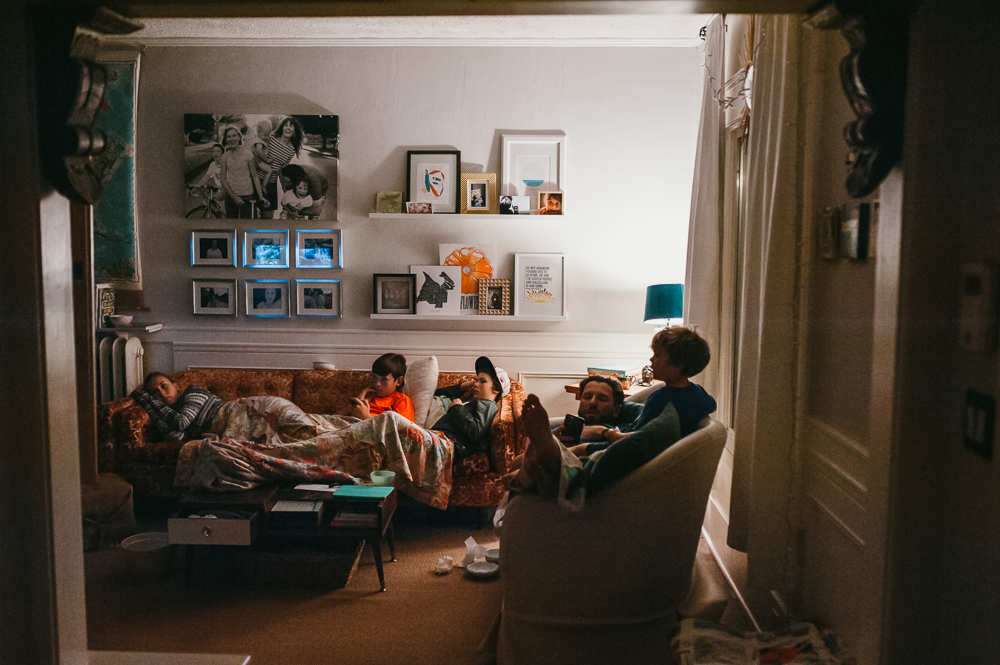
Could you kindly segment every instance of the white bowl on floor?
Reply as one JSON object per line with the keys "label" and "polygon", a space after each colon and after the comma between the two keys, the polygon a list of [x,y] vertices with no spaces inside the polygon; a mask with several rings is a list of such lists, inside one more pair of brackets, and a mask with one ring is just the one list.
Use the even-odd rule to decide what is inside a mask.
{"label": "white bowl on floor", "polygon": [[171,573],[176,546],[169,543],[167,532],[146,532],[131,536],[122,540],[121,546],[126,566],[132,575],[139,578],[148,579],[163,577]]}

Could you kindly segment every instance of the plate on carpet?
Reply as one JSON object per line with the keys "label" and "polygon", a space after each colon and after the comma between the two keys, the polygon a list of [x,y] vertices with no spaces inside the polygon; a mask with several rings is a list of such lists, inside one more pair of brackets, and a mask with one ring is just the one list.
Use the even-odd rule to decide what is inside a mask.
{"label": "plate on carpet", "polygon": [[467,571],[471,574],[478,577],[488,577],[496,574],[499,569],[497,564],[484,561],[477,561],[470,564],[466,567]]}

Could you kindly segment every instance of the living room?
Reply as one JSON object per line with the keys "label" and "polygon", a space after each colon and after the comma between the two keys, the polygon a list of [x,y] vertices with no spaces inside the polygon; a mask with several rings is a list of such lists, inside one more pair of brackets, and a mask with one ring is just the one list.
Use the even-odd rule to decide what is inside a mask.
{"label": "living room", "polygon": [[[911,101],[907,130],[907,182],[910,187],[920,186],[920,190],[906,189],[899,209],[901,218],[907,221],[908,229],[918,228],[927,231],[925,237],[918,234],[907,236],[908,242],[905,246],[905,266],[914,265],[925,272],[920,273],[911,268],[903,270],[900,279],[898,296],[903,305],[902,316],[898,322],[899,330],[890,334],[900,345],[900,366],[907,371],[887,379],[880,375],[880,389],[861,395],[861,401],[870,404],[872,413],[885,408],[894,392],[898,401],[896,408],[908,414],[927,414],[908,419],[897,429],[883,422],[878,429],[871,431],[872,441],[878,443],[875,457],[879,463],[879,478],[896,478],[892,485],[887,480],[880,484],[873,499],[874,505],[881,507],[873,525],[873,533],[885,533],[887,524],[892,525],[893,537],[887,541],[885,537],[865,540],[864,546],[877,555],[865,567],[886,568],[886,560],[893,562],[910,561],[905,568],[893,567],[893,574],[881,583],[891,592],[885,618],[889,637],[876,638],[872,641],[895,654],[907,653],[921,644],[928,649],[916,652],[924,654],[939,648],[945,653],[988,654],[988,639],[973,640],[961,639],[961,635],[969,637],[967,628],[950,633],[949,629],[962,625],[960,618],[974,613],[979,623],[997,615],[995,604],[988,600],[988,594],[976,587],[960,570],[982,570],[982,561],[988,561],[989,543],[995,543],[995,536],[982,537],[982,533],[996,533],[995,529],[987,528],[992,518],[971,520],[980,526],[967,529],[961,525],[970,523],[969,518],[980,514],[978,497],[989,496],[997,481],[979,466],[986,463],[967,455],[959,439],[951,434],[951,429],[942,425],[936,407],[947,402],[944,383],[973,382],[988,390],[995,376],[995,368],[987,372],[978,369],[986,365],[995,365],[995,353],[987,363],[975,362],[973,356],[965,356],[959,351],[944,353],[932,359],[930,370],[925,369],[926,360],[919,351],[926,338],[919,327],[909,327],[908,321],[921,316],[920,310],[950,312],[953,308],[957,269],[949,269],[945,266],[960,265],[963,259],[983,260],[976,248],[992,246],[971,228],[945,237],[933,231],[948,214],[940,206],[956,205],[958,187],[965,205],[972,205],[977,212],[977,219],[989,218],[994,204],[985,201],[981,193],[970,191],[958,181],[964,179],[969,186],[981,181],[990,171],[981,151],[990,145],[989,140],[953,143],[949,142],[949,135],[940,135],[939,128],[943,126],[977,124],[982,113],[987,120],[989,111],[976,103],[970,92],[965,98],[969,103],[960,107],[949,101],[940,101],[953,95],[962,88],[953,84],[957,77],[966,76],[970,81],[973,75],[961,64],[991,57],[982,36],[985,31],[978,27],[983,24],[974,12],[965,13],[944,7],[942,3],[926,3],[916,15],[912,30],[914,49],[911,56],[911,74],[916,85],[914,89],[933,98],[919,105]],[[34,315],[51,337],[57,337],[60,329],[57,316],[50,317],[40,312],[42,306],[25,297],[45,292],[44,307],[54,307],[58,305],[57,291],[47,290],[46,285],[52,274],[30,269],[16,269],[9,274],[10,284],[17,285],[32,275],[39,276],[26,289],[14,291],[19,311],[23,311],[26,317]],[[839,579],[848,579],[857,568],[843,563],[855,556],[851,548],[857,545],[838,543],[831,547],[824,547],[824,535],[815,541],[817,548],[809,551],[821,555],[805,568],[805,579],[819,581],[830,580],[822,571],[827,571]],[[822,311],[835,323],[838,316],[850,319],[858,302],[866,304],[862,309],[866,314],[885,312],[880,309],[872,310],[868,306],[872,301],[863,296],[858,300],[858,282],[848,277],[848,286],[838,291],[836,282],[849,270],[830,265],[830,282],[826,286],[829,297],[828,308]],[[34,426],[26,425],[23,431],[29,435],[18,441],[16,451],[33,460],[37,450],[49,453],[49,437],[61,437],[70,441],[74,438],[72,432],[67,433],[57,420],[44,414],[33,419]],[[843,176],[836,168],[843,156],[843,147],[839,137],[840,126],[849,118],[840,110],[837,117],[822,123],[826,149],[823,153],[830,166],[829,182],[832,189],[842,182]],[[58,209],[59,202],[50,196],[25,197],[35,202],[35,210],[27,209],[23,222],[16,222],[30,231],[12,238],[38,238],[38,230],[34,228],[40,215],[42,219],[60,218],[64,213]],[[829,376],[836,374],[838,361],[846,360],[851,363],[853,376],[864,376],[865,370],[872,371],[867,353],[857,357],[840,353],[825,354],[817,350],[814,357],[820,359],[820,368]],[[836,99],[838,104],[843,104],[836,78],[836,62],[844,53],[842,44],[837,52],[812,64],[824,73],[824,87],[828,100]],[[60,349],[44,344],[44,339],[39,339],[32,345],[44,350],[37,353],[23,353],[25,347],[18,347],[21,358],[6,358],[18,369],[32,357],[47,362],[48,366],[57,368]],[[637,319],[630,331],[622,331],[621,335],[634,335],[632,344],[621,346],[621,352],[631,358],[640,359],[645,357],[648,333]],[[384,185],[364,186],[363,201],[358,202],[357,208],[362,213],[372,209],[374,194],[379,190],[400,187],[402,169],[397,160],[392,160],[397,170],[397,177],[387,177]],[[855,607],[852,602],[859,593],[845,593],[842,588],[843,602],[833,603],[822,612],[832,619],[839,618],[850,624],[856,623],[850,616]],[[824,393],[822,382],[813,384],[812,411],[829,415],[831,409],[835,409],[837,390],[831,389],[834,395]],[[14,173],[8,181],[12,192],[33,192],[38,190],[38,183],[30,180],[32,169],[26,169],[27,175]],[[566,339],[557,338],[558,343],[541,344],[538,362],[544,372],[566,372],[562,367],[549,369],[547,364],[548,351],[556,350],[564,344],[575,344],[571,336]],[[773,462],[764,469],[779,473],[787,473],[784,462],[789,459],[788,449],[780,449],[764,453],[764,459]],[[57,383],[48,384],[43,380],[28,379],[24,385],[26,395],[37,395],[41,384],[41,395],[58,394]],[[870,428],[867,409],[851,417],[845,429],[864,432],[867,437]],[[38,406],[25,408],[18,402],[12,403],[9,413],[16,425],[24,416],[19,410],[26,414],[40,410],[47,400],[37,399]],[[19,262],[33,257],[36,267],[45,263],[41,250],[35,247],[25,247],[23,252],[12,253]],[[31,463],[21,470],[32,470],[32,477],[38,476],[42,479],[31,487],[49,485],[48,466]],[[771,500],[755,507],[758,515],[777,514],[783,520],[786,513]],[[164,193],[157,193],[166,206],[179,206],[172,187],[163,186]],[[173,252],[176,265],[190,271],[183,262],[184,251],[175,243],[169,244],[165,251]],[[764,555],[765,566],[777,560],[789,560],[783,552],[770,552],[765,544],[761,551]],[[176,297],[176,312],[187,311],[189,291],[178,289]],[[54,538],[57,544],[56,559],[77,557],[68,553],[73,550],[72,541],[66,549],[58,549],[58,543],[69,537],[56,534]],[[956,557],[961,564],[942,571],[936,562],[943,556]],[[174,142],[175,133],[165,130],[157,140],[162,146],[179,145],[180,139]],[[520,333],[521,331],[498,331],[490,327],[481,334],[487,339],[507,337],[507,333]],[[44,544],[26,548],[26,552],[41,552],[43,560],[52,557],[52,550]],[[62,460],[65,452],[55,445],[51,450],[58,469],[66,470]],[[945,601],[942,609],[917,617],[918,608],[935,607],[941,597]],[[480,150],[487,154],[485,167],[488,172],[498,168],[491,150]],[[433,329],[415,331],[425,340],[432,339],[440,332]],[[27,483],[29,474],[25,473],[23,478],[12,478],[11,488],[20,487]],[[641,311],[641,295],[635,295],[628,311]],[[403,272],[403,262],[411,259],[400,256],[399,266],[395,262],[386,269]],[[821,592],[804,594],[815,603],[821,603],[825,595]],[[590,360],[592,346],[582,345],[581,360]],[[578,171],[570,152],[570,175],[575,184]],[[905,440],[908,444],[900,451],[893,452],[892,441]],[[23,31],[15,32],[21,39],[6,47],[13,49],[27,40]],[[362,320],[366,303],[358,302],[354,310]],[[15,374],[19,376],[44,376],[44,372],[23,371]],[[901,513],[898,505],[928,509]],[[635,285],[638,294],[652,281],[637,281]],[[567,280],[569,295],[579,285],[580,281]],[[786,421],[791,421],[792,410],[777,410]],[[823,528],[816,530],[814,525],[810,525],[805,534],[824,534]],[[957,117],[975,121],[966,123],[956,121],[956,107],[965,109]],[[14,195],[5,200],[15,201],[15,212],[21,210],[22,204]],[[573,200],[567,193],[567,210],[575,214]],[[827,197],[831,204],[845,201],[842,195]],[[191,279],[189,272],[177,278],[178,285]],[[947,315],[948,329],[957,318],[956,313]],[[575,150],[575,135],[568,132],[571,150]],[[43,433],[37,431],[39,422],[50,423]],[[960,413],[962,407],[953,405],[948,407],[950,413]],[[828,344],[834,340],[820,338],[828,350],[837,348]],[[880,348],[891,358],[896,351],[894,345],[891,349]],[[25,72],[22,67],[7,75],[19,76]],[[458,141],[450,140],[446,143],[466,150]],[[566,306],[571,321],[576,307]],[[343,196],[348,196],[346,182],[341,182]],[[62,624],[71,633],[72,621],[68,620]],[[20,79],[20,86],[13,89],[31,89]],[[339,112],[335,105],[326,104],[324,108]],[[914,629],[911,619],[927,630]],[[928,53],[933,47],[940,47],[932,58]],[[867,517],[859,517],[864,525],[872,524]],[[598,350],[613,348],[618,353],[620,347],[600,346]],[[942,542],[957,544],[942,550]],[[864,279],[874,279],[885,272],[869,275]],[[937,379],[943,376],[952,378],[949,382],[942,382]],[[563,129],[546,123],[545,129]],[[348,266],[356,265],[347,253]],[[973,611],[961,611],[964,605],[969,605]],[[780,491],[775,493],[775,498],[788,495]],[[202,108],[203,112],[215,112],[215,108]],[[867,652],[873,654],[880,650],[877,646]],[[349,174],[351,170],[345,161],[344,171]],[[777,566],[773,569],[777,571],[792,569]],[[63,279],[69,280],[68,266]],[[859,633],[860,629],[855,626],[850,632]],[[67,570],[59,566],[52,566],[58,571]],[[140,125],[140,138],[146,130]],[[281,323],[294,326],[294,320]],[[468,351],[471,357],[479,348]],[[20,248],[22,243],[13,245],[12,249]],[[612,309],[618,319],[621,312]],[[345,124],[343,136],[349,135]],[[21,493],[12,493],[11,498],[18,497]],[[886,199],[883,193],[883,215]],[[25,154],[30,154],[30,134],[29,145]],[[911,389],[896,388],[901,384]],[[682,197],[689,201],[691,197],[687,194]],[[24,111],[25,117],[30,117],[30,112]],[[887,330],[880,325],[875,330]],[[411,347],[407,347],[403,352],[411,352]],[[829,566],[821,564],[827,558]],[[44,509],[39,507],[38,511],[44,515]],[[876,657],[872,655],[868,659],[873,662]],[[140,171],[139,176],[141,182],[144,174]],[[42,517],[46,523],[51,523],[48,518]],[[75,444],[68,447],[75,452]],[[239,324],[242,320],[238,319],[232,323]],[[16,561],[23,556],[18,552]],[[383,348],[393,346],[379,344]],[[498,127],[506,129],[501,122]],[[838,293],[846,294],[840,299]],[[71,637],[66,644],[74,642]],[[917,384],[912,383],[915,375]],[[630,269],[639,266],[631,264]],[[24,293],[25,298],[16,295]],[[547,246],[546,251],[554,250]],[[72,399],[63,402],[71,403]]]}

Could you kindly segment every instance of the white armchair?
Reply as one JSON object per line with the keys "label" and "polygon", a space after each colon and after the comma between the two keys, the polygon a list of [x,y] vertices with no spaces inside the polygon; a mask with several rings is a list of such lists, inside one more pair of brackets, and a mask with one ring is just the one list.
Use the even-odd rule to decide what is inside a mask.
{"label": "white armchair", "polygon": [[676,442],[653,460],[594,497],[588,497],[584,509],[575,513],[528,494],[511,499],[504,514],[500,548],[500,566],[505,595],[502,613],[491,637],[497,642],[497,661],[502,665],[578,663],[664,663],[669,657],[669,633],[678,620],[678,611],[688,597],[697,593],[699,585],[691,581],[706,505],[727,432],[722,423],[706,418],[695,432]]}

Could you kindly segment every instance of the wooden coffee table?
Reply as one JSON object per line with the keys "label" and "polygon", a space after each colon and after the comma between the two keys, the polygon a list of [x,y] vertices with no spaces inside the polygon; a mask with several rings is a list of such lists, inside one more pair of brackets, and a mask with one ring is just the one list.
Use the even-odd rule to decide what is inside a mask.
{"label": "wooden coffee table", "polygon": [[[395,561],[392,519],[398,502],[394,487],[385,497],[337,496],[331,492],[261,487],[252,490],[233,492],[191,491],[178,504],[179,512],[167,522],[171,543],[187,545],[184,572],[185,584],[189,584],[195,546],[218,545],[249,546],[268,541],[294,541],[320,548],[346,538],[363,539],[372,546],[381,590],[386,591],[381,542],[384,537],[389,545],[391,561]],[[323,517],[317,525],[283,525],[270,518],[272,506],[280,500],[301,501],[321,501],[324,505]],[[199,512],[219,513],[218,519],[195,519],[187,516]],[[340,523],[330,524],[338,514],[346,515]]]}

